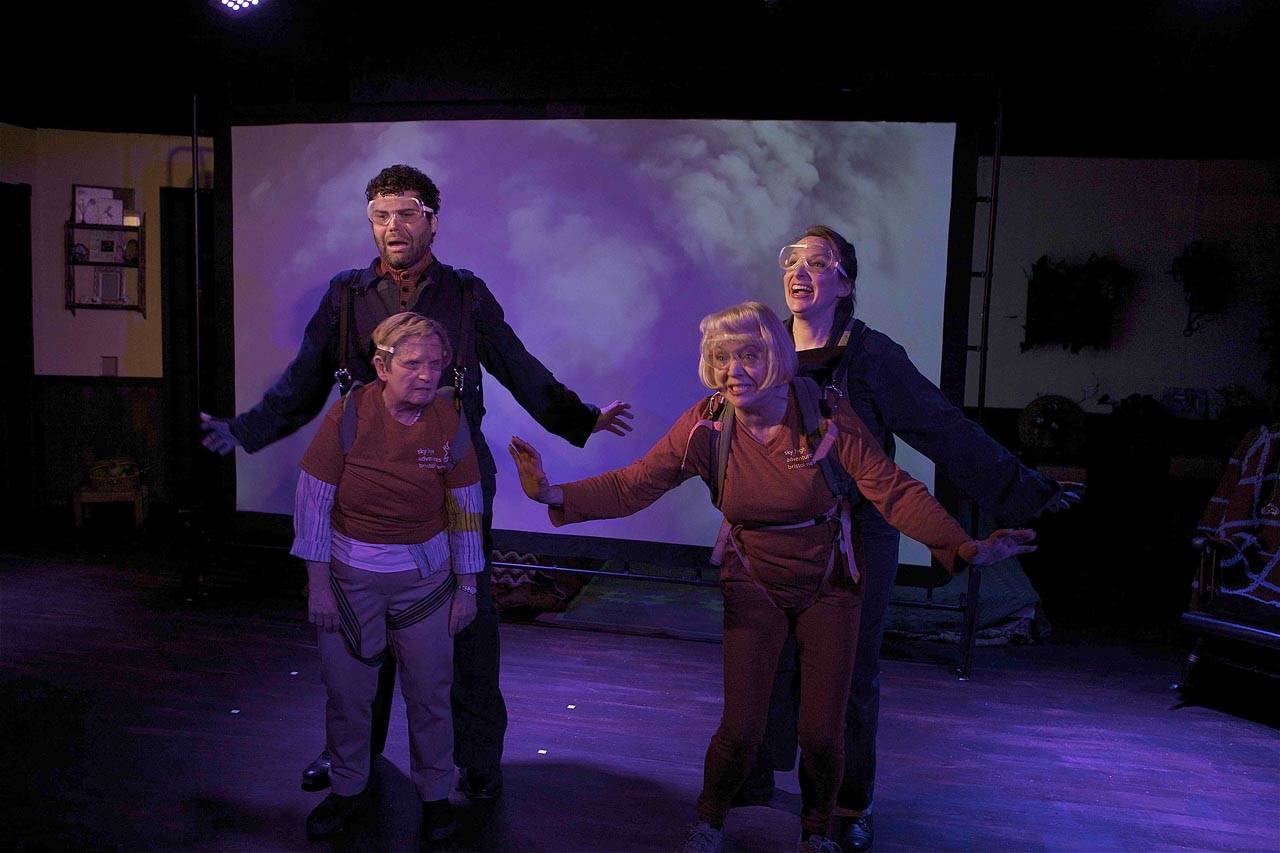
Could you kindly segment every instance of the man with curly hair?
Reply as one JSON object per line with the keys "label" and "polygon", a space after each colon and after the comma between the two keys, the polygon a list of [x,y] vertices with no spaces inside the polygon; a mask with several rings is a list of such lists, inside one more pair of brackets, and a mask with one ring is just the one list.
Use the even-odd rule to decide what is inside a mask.
{"label": "man with curly hair", "polygon": [[[431,251],[440,219],[441,193],[430,177],[412,166],[394,165],[383,169],[366,185],[366,211],[378,255],[368,266],[335,274],[309,323],[299,352],[256,406],[228,420],[201,414],[205,448],[226,455],[239,446],[252,453],[296,431],[318,415],[336,380],[345,394],[353,381],[372,382],[370,333],[383,319],[403,311],[414,311],[442,324],[454,346],[454,356],[440,383],[451,383],[469,422],[481,472],[484,550],[488,570],[496,467],[480,427],[483,408],[481,369],[499,381],[545,429],[580,447],[592,433],[605,430],[621,436],[629,432],[630,404],[616,400],[602,409],[582,401],[529,352],[504,318],[503,310],[483,280],[470,271],[444,264]],[[500,763],[508,714],[499,687],[498,622],[491,595],[489,570],[477,578],[478,617],[455,638],[455,674],[451,696],[455,735],[454,758],[461,770],[460,789],[475,802],[497,799],[503,789]],[[373,722],[373,751],[380,754],[385,740],[396,666],[393,660],[383,664]],[[329,756],[323,752],[303,773],[303,788],[317,791],[329,786]]]}

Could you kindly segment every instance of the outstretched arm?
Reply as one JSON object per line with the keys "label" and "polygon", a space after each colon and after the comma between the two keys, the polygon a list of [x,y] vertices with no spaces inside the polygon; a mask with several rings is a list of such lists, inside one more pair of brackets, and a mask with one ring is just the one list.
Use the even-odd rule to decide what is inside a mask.
{"label": "outstretched arm", "polygon": [[642,510],[675,486],[696,475],[705,475],[709,447],[708,432],[699,419],[701,403],[688,410],[644,456],[627,466],[569,483],[554,486],[545,472],[540,454],[528,441],[513,436],[509,448],[526,495],[549,506],[551,522],[557,526],[588,520],[625,517]]}
{"label": "outstretched arm", "polygon": [[322,409],[334,384],[338,343],[337,313],[333,303],[334,286],[351,286],[347,280],[335,277],[307,325],[298,353],[257,405],[234,418],[217,418],[201,412],[200,425],[205,434],[201,443],[209,450],[224,455],[232,453],[237,445],[252,453],[293,433],[312,420]]}
{"label": "outstretched arm", "polygon": [[971,565],[988,565],[1015,556],[1035,552],[1037,547],[1031,544],[1035,538],[1035,530],[1025,529],[1001,529],[994,532],[984,540],[971,540],[958,548],[958,555]]}
{"label": "outstretched arm", "polygon": [[522,488],[527,496],[533,500],[551,506],[562,506],[564,501],[563,489],[558,486],[551,485],[545,472],[541,456],[537,449],[519,437],[512,436],[508,449],[515,463]]}
{"label": "outstretched arm", "polygon": [[476,347],[482,367],[509,390],[517,402],[545,429],[581,448],[592,433],[606,431],[622,436],[631,431],[629,403],[617,399],[602,409],[582,401],[576,393],[560,382],[540,360],[530,353],[506,320],[501,307],[482,280],[475,277],[470,286],[474,288]]}
{"label": "outstretched arm", "polygon": [[296,431],[309,422],[321,411],[335,382],[338,342],[337,313],[332,303],[331,290],[327,291],[307,327],[298,353],[256,406],[231,420],[230,429],[248,451],[253,452]]}
{"label": "outstretched arm", "polygon": [[930,548],[934,558],[953,572],[962,568],[960,560],[977,565],[985,565],[1018,554],[1034,551],[1034,532],[1029,530],[999,530],[983,541],[973,540],[933,497],[923,485],[897,466],[884,452],[870,431],[846,404],[838,409],[835,426],[838,431],[836,443],[842,464],[855,481],[860,491],[894,527]]}
{"label": "outstretched arm", "polygon": [[1022,464],[1013,453],[998,443],[949,400],[944,393],[918,371],[902,347],[881,334],[867,342],[868,382],[886,429],[932,460],[951,481],[984,508],[1003,520],[1024,521],[1043,512],[1068,508],[1079,499],[1079,490],[1068,495],[1060,485]]}
{"label": "outstretched arm", "polygon": [[204,433],[201,444],[207,449],[220,455],[226,455],[232,453],[241,443],[231,430],[231,423],[229,419],[215,417],[203,412],[199,412],[200,426]]}
{"label": "outstretched arm", "polygon": [[632,427],[627,421],[634,419],[634,414],[630,411],[631,403],[620,400],[616,400],[600,410],[592,433],[606,430],[618,436],[623,436],[632,431]]}

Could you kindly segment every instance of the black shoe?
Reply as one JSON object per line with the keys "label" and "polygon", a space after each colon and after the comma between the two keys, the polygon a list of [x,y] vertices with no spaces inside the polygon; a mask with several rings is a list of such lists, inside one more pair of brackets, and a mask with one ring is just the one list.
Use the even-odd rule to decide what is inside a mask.
{"label": "black shoe", "polygon": [[456,820],[453,808],[448,799],[444,798],[439,800],[423,802],[423,825],[422,834],[424,838],[433,841],[442,841],[452,835],[456,828]]}
{"label": "black shoe", "polygon": [[463,768],[460,774],[458,788],[467,798],[476,803],[483,803],[495,801],[500,797],[503,787],[503,781],[501,767],[496,765],[488,768]]}
{"label": "black shoe", "polygon": [[323,751],[304,769],[301,779],[301,786],[304,791],[318,791],[330,787],[330,775],[331,761],[327,751]]}
{"label": "black shoe", "polygon": [[733,798],[731,805],[735,807],[766,805],[770,802],[775,788],[774,773],[771,769],[753,767],[749,775]]}
{"label": "black shoe", "polygon": [[306,821],[306,830],[309,840],[322,839],[338,834],[364,813],[368,804],[369,798],[367,790],[353,796],[347,796],[331,793],[310,813]]}
{"label": "black shoe", "polygon": [[836,840],[846,853],[862,853],[871,849],[873,843],[874,831],[873,815],[869,813],[864,813],[857,817],[838,817]]}

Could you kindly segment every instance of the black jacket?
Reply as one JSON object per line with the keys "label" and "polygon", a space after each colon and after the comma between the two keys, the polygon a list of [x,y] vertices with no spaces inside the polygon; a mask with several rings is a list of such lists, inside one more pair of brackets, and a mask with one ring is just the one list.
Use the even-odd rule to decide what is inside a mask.
{"label": "black jacket", "polygon": [[[483,281],[468,270],[453,268],[436,260],[425,271],[428,282],[412,309],[444,325],[455,356],[441,382],[453,382],[454,368],[461,363],[466,369],[462,398],[474,441],[487,494],[491,495],[495,464],[480,428],[484,410],[480,368],[497,379],[544,428],[578,446],[584,445],[593,428],[599,409],[582,401],[529,352],[505,320],[502,309]],[[377,259],[368,268],[348,270],[333,277],[321,302],[308,323],[299,352],[258,404],[232,420],[230,429],[247,451],[252,453],[300,429],[320,412],[335,382],[334,372],[339,368],[339,309],[343,288],[351,290],[347,368],[357,381],[373,381],[371,332],[389,314],[375,288]]]}
{"label": "black jacket", "polygon": [[[853,408],[892,458],[897,436],[935,463],[950,481],[1003,523],[1022,523],[1037,515],[1058,496],[1060,485],[1022,464],[1018,457],[988,436],[913,365],[904,348],[890,338],[855,319],[847,347],[848,364],[844,390]],[[847,354],[837,341],[851,318],[847,304],[838,309],[827,347],[801,354],[801,371],[823,385],[828,382],[840,358]],[[875,510],[865,503],[859,508],[873,514]]]}

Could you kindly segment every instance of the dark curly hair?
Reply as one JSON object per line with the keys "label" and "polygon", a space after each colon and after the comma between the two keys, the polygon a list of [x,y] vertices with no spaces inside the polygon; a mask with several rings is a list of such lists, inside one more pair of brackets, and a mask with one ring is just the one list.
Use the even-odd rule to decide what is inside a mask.
{"label": "dark curly hair", "polygon": [[397,164],[382,169],[366,186],[366,200],[370,201],[379,195],[392,195],[405,192],[416,192],[426,206],[439,213],[440,209],[440,191],[432,179],[418,169],[407,165]]}

